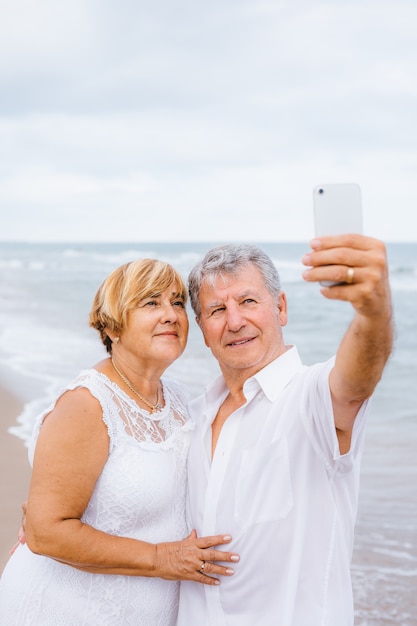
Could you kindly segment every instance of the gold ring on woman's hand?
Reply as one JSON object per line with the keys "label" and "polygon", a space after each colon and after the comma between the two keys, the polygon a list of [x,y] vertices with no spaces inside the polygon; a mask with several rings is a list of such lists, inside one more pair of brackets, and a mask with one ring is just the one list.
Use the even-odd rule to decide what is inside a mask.
{"label": "gold ring on woman's hand", "polygon": [[348,267],[345,283],[350,284],[352,284],[354,281],[354,277],[355,271],[353,267]]}
{"label": "gold ring on woman's hand", "polygon": [[205,561],[203,561],[201,566],[199,570],[200,573],[203,574],[204,574],[205,564],[206,564]]}

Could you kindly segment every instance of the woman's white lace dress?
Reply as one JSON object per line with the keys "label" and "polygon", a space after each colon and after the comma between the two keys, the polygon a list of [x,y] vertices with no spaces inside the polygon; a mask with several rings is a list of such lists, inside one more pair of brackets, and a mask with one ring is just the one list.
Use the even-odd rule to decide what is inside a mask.
{"label": "woman's white lace dress", "polygon": [[[152,414],[140,409],[134,401],[104,375],[93,369],[83,371],[67,389],[86,387],[100,402],[109,437],[109,455],[82,520],[86,523],[107,533],[134,538],[154,543],[183,539],[187,534],[185,519],[185,497],[186,461],[192,427],[186,409],[186,396],[183,387],[168,378],[163,378],[165,405],[161,411]],[[5,568],[0,585],[0,626],[130,626],[174,626],[176,622],[179,583],[158,578],[96,574],[86,573],[48,558],[31,553],[26,546],[19,546]],[[35,440],[45,416],[51,411],[51,407],[40,417],[35,433]]]}

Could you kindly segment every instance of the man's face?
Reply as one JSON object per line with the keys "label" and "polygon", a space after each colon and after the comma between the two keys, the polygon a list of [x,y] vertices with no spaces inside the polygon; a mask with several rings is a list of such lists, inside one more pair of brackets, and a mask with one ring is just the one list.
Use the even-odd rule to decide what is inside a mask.
{"label": "man's face", "polygon": [[200,290],[201,318],[197,320],[204,336],[205,342],[219,363],[225,377],[234,376],[249,378],[285,351],[285,347],[281,327],[287,323],[287,310],[285,294],[281,293],[278,299],[274,298],[265,286],[261,273],[255,265],[248,265],[236,276],[226,275],[222,278],[218,278],[214,287],[204,281]]}

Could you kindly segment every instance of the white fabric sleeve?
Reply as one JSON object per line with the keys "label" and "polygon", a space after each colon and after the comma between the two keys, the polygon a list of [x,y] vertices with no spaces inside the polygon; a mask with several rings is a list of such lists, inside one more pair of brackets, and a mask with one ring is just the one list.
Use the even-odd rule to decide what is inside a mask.
{"label": "white fabric sleeve", "polygon": [[303,387],[302,414],[304,426],[315,449],[321,455],[330,471],[349,471],[362,452],[366,420],[370,407],[370,400],[364,401],[356,417],[353,430],[350,450],[345,454],[341,454],[334,421],[334,417],[329,382],[329,374],[334,365],[335,357],[326,362],[317,364],[307,369]]}

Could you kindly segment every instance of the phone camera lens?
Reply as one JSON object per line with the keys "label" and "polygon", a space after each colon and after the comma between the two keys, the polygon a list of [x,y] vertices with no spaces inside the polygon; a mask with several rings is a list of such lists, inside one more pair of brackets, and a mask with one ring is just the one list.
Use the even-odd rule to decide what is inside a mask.
{"label": "phone camera lens", "polygon": [[320,188],[318,191],[319,194],[323,194],[324,193],[324,189]]}

